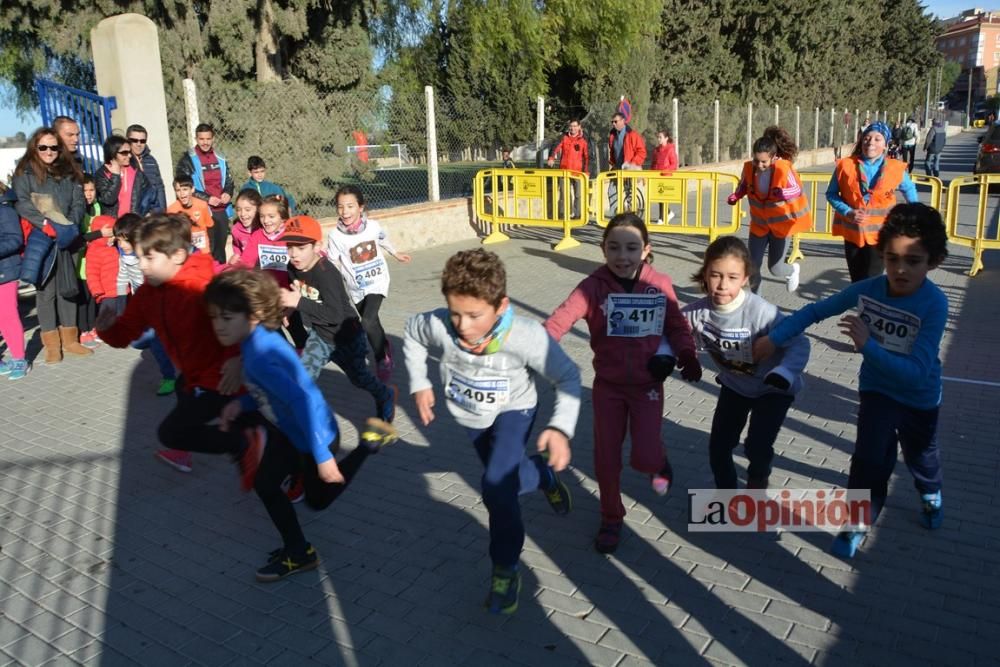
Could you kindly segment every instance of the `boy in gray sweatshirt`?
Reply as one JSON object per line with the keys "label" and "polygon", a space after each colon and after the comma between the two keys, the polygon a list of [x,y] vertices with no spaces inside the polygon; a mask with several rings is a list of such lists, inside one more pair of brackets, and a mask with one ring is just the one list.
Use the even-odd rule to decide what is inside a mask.
{"label": "boy in gray sweatshirt", "polygon": [[[505,267],[495,254],[479,249],[459,252],[448,260],[442,275],[442,291],[449,307],[411,316],[406,325],[403,352],[413,394],[422,423],[426,426],[433,420],[434,393],[427,369],[428,350],[440,353],[440,371],[449,413],[467,430],[485,467],[482,483],[483,501],[489,513],[490,549],[493,571],[486,606],[493,613],[511,614],[517,609],[521,580],[517,562],[525,540],[518,496],[541,489],[555,512],[565,516],[572,507],[568,488],[556,474],[570,463],[569,441],[573,436],[579,411],[581,390],[579,369],[538,322],[514,314],[506,293]],[[539,374],[555,386],[554,414],[536,442],[539,454],[528,456],[525,449],[538,409],[534,375]]]}

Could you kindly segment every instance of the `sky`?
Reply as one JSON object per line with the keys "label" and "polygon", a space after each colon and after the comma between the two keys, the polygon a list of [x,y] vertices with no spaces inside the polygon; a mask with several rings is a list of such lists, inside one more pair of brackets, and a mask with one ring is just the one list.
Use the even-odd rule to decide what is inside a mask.
{"label": "sky", "polygon": [[[21,118],[11,106],[7,95],[0,91],[0,136],[10,136],[19,131],[29,134],[40,125],[40,118],[37,113],[30,114],[25,118]],[[978,7],[985,9],[994,8],[988,4],[975,4],[974,0],[924,0],[928,11],[942,18],[947,18],[957,15],[963,10]],[[1000,0],[998,0],[998,9],[1000,9]]]}

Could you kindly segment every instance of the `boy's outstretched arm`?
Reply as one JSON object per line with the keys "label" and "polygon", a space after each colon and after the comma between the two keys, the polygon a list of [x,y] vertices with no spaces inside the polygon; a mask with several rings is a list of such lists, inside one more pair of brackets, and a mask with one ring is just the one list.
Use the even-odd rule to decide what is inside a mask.
{"label": "boy's outstretched arm", "polygon": [[407,322],[404,330],[403,353],[404,360],[410,380],[410,392],[414,398],[422,424],[427,427],[434,418],[433,409],[435,405],[435,399],[431,381],[427,373],[427,365],[428,347],[431,342],[431,326],[435,316],[433,311],[411,316]]}

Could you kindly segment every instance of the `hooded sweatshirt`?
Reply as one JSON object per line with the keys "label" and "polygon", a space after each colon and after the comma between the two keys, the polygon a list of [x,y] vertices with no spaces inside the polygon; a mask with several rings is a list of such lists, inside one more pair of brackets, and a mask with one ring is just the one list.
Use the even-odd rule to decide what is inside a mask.
{"label": "hooded sweatshirt", "polygon": [[590,333],[590,344],[594,354],[593,364],[598,378],[617,384],[644,384],[657,382],[646,368],[648,361],[658,350],[661,339],[665,335],[675,355],[695,354],[695,345],[688,322],[681,312],[669,277],[654,270],[649,264],[643,263],[630,292],[626,290],[607,266],[602,266],[580,283],[545,323],[545,329],[558,342],[578,320],[585,317]]}

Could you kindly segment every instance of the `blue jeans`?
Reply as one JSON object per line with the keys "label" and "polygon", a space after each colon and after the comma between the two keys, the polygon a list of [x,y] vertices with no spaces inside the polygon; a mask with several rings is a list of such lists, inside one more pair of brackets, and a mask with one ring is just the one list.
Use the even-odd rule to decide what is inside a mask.
{"label": "blue jeans", "polygon": [[936,177],[940,176],[940,166],[941,152],[929,152],[925,154],[925,170],[927,175]]}
{"label": "blue jeans", "polygon": [[160,370],[161,376],[165,379],[177,379],[176,371],[164,348],[155,333],[154,329],[147,329],[138,339],[131,344],[132,347],[139,350],[149,349],[153,356]]}
{"label": "blue jeans", "polygon": [[860,393],[856,446],[851,461],[848,489],[871,489],[873,523],[884,506],[888,491],[888,486],[897,458],[897,444],[901,447],[905,463],[913,476],[916,488],[922,494],[936,493],[942,489],[942,475],[939,450],[936,437],[939,408],[923,410],[907,406],[881,393],[866,391]]}
{"label": "blue jeans", "polygon": [[468,429],[477,453],[485,466],[481,484],[483,501],[489,513],[490,554],[493,565],[510,568],[517,565],[524,541],[524,529],[518,495],[531,492],[548,485],[553,478],[549,468],[540,455],[527,456],[525,446],[536,416],[536,408],[500,413],[492,425],[484,429]]}

